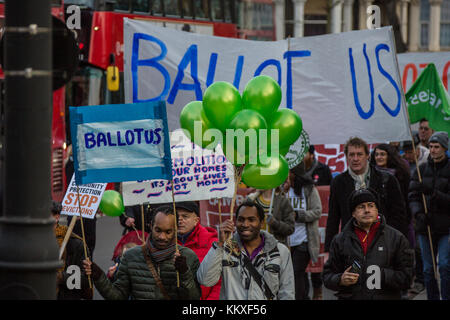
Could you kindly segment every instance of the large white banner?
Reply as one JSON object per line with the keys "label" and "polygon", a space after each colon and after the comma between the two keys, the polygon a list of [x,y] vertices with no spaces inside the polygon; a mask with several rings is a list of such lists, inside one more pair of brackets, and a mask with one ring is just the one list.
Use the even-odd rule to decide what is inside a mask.
{"label": "large white banner", "polygon": [[[201,148],[189,141],[187,137],[183,134],[181,130],[176,130],[171,135],[171,140],[172,144],[171,148],[172,170],[174,189],[174,196],[175,202],[205,200],[226,197],[233,197],[235,185],[234,180],[234,173],[232,164],[228,162],[221,149],[220,144],[214,151]],[[172,182],[169,180],[144,180],[146,181],[127,182],[123,182],[122,189],[124,204],[127,206],[146,203],[147,202],[151,204],[172,202]]]}
{"label": "large white banner", "polygon": [[247,82],[261,73],[273,77],[282,87],[283,97],[280,108],[292,108],[302,117],[305,131],[309,134],[311,144],[343,143],[351,136],[359,136],[369,142],[408,140],[409,136],[407,117],[401,91],[401,83],[396,60],[391,27],[312,37],[296,38],[273,42],[254,41],[201,35],[158,27],[144,21],[124,19],[124,48],[125,96],[127,102],[141,102],[161,99],[166,100],[169,130],[179,128],[179,115],[184,105],[193,100],[201,100],[207,87],[215,81],[229,81],[242,93]]}

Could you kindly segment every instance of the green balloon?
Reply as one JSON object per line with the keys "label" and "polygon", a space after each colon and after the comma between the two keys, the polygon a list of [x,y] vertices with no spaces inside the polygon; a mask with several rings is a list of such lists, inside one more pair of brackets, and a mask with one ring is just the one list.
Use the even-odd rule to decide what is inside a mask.
{"label": "green balloon", "polygon": [[[206,116],[204,112],[203,105],[201,101],[193,101],[185,105],[180,114],[180,125],[182,129],[186,130],[189,134],[190,140],[196,144],[203,148],[209,146],[209,150],[213,148],[217,145],[218,141],[213,138],[209,139],[205,139],[204,134],[207,130],[214,128],[212,124]],[[195,134],[195,129],[197,125],[198,130],[197,137]]]}
{"label": "green balloon", "polygon": [[[267,123],[263,116],[254,110],[246,109],[237,113],[229,124],[229,129],[234,131],[226,130],[226,138],[229,138],[230,134],[232,134],[232,140],[234,144],[234,149],[240,154],[247,156],[246,163],[247,163],[250,157],[255,157],[255,162],[259,151],[259,138],[260,130],[263,129],[267,130]],[[230,141],[227,141],[228,144]]]}
{"label": "green balloon", "polygon": [[239,92],[232,84],[222,81],[214,83],[206,89],[203,99],[203,106],[206,117],[208,118],[215,127],[222,131],[226,129],[236,113],[242,110],[241,97]]}
{"label": "green balloon", "polygon": [[270,120],[274,113],[278,108],[281,102],[282,96],[281,88],[275,80],[268,76],[261,75],[254,78],[248,82],[243,92],[242,99],[243,109],[251,109],[257,111],[268,121]]}
{"label": "green balloon", "polygon": [[296,112],[291,109],[284,108],[275,112],[269,124],[270,129],[279,129],[279,141],[280,149],[282,149],[289,146],[296,141],[299,137],[302,131],[302,121],[300,117]]}
{"label": "green balloon", "polygon": [[288,176],[289,172],[289,168],[287,163],[285,159],[280,155],[277,157],[273,156],[268,158],[268,164],[249,164],[245,166],[242,176],[242,180],[247,186],[259,189],[271,189],[279,186],[285,182]]}
{"label": "green balloon", "polygon": [[106,215],[108,216],[115,217],[122,215],[125,210],[124,206],[123,201],[122,195],[118,192],[114,190],[106,190],[103,195],[99,206],[100,210]]}

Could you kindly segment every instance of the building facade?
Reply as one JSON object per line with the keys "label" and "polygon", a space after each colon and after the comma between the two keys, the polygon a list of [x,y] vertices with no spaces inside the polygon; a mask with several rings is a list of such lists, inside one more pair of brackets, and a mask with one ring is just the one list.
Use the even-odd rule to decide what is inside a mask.
{"label": "building facade", "polygon": [[[368,0],[243,0],[239,1],[238,19],[242,38],[260,40],[278,40],[290,37],[300,37],[365,29],[373,17],[377,18],[375,9],[379,8],[379,23],[375,22],[379,26],[398,24],[402,40],[409,52],[422,51],[443,51],[450,50],[450,0],[394,0],[387,6],[386,1]],[[395,15],[389,14],[395,10]]]}

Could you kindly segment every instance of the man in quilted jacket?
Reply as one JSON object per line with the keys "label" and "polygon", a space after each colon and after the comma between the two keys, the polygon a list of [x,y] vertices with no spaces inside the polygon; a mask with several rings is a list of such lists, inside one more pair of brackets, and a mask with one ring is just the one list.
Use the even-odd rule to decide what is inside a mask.
{"label": "man in quilted jacket", "polygon": [[[191,249],[195,252],[201,263],[211,247],[213,242],[218,240],[217,232],[214,228],[202,226],[200,221],[198,204],[194,201],[176,202],[176,208],[178,219],[178,244]],[[216,285],[209,287],[201,286],[202,292],[201,300],[219,300],[221,281],[219,281]]]}
{"label": "man in quilted jacket", "polygon": [[176,246],[175,221],[173,207],[165,206],[157,209],[151,223],[151,233],[147,240],[145,245],[135,247],[126,251],[121,261],[116,280],[112,283],[95,263],[88,260],[83,261],[86,274],[91,276],[98,291],[106,300],[124,300],[128,299],[151,300],[175,299],[190,300],[200,299],[201,293],[200,287],[196,279],[196,273],[199,266],[199,261],[195,253],[189,248],[178,246],[178,251]]}

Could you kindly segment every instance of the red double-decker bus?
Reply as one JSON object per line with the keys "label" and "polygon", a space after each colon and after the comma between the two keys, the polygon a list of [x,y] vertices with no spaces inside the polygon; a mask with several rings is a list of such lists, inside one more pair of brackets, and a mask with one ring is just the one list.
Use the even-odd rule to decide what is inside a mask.
{"label": "red double-decker bus", "polygon": [[[52,189],[51,191],[52,197],[55,201],[62,201],[65,193],[66,179],[64,171],[64,159],[66,155],[66,139],[65,116],[65,94],[66,96],[65,85],[60,88],[53,91],[53,106],[52,129],[51,183]],[[53,16],[62,21],[64,21],[64,6],[62,0],[52,0],[51,5],[51,12]],[[5,10],[5,6],[4,1],[0,0],[0,38],[2,37],[4,28]],[[2,119],[4,108],[3,106],[4,76],[2,68],[0,68],[0,81],[1,109]]]}
{"label": "red double-decker bus", "polygon": [[[124,102],[123,69],[123,18],[147,20],[161,26],[210,35],[238,38],[237,20],[237,0],[118,0],[114,1],[104,0],[66,0],[64,5],[66,9],[66,20],[71,18],[67,12],[75,12],[75,9],[79,8],[81,16],[80,30],[77,30],[80,53],[80,67],[67,89],[67,105],[73,106],[90,105],[97,105]],[[118,66],[120,81],[119,91],[108,91],[106,83],[106,68],[112,65]]]}

